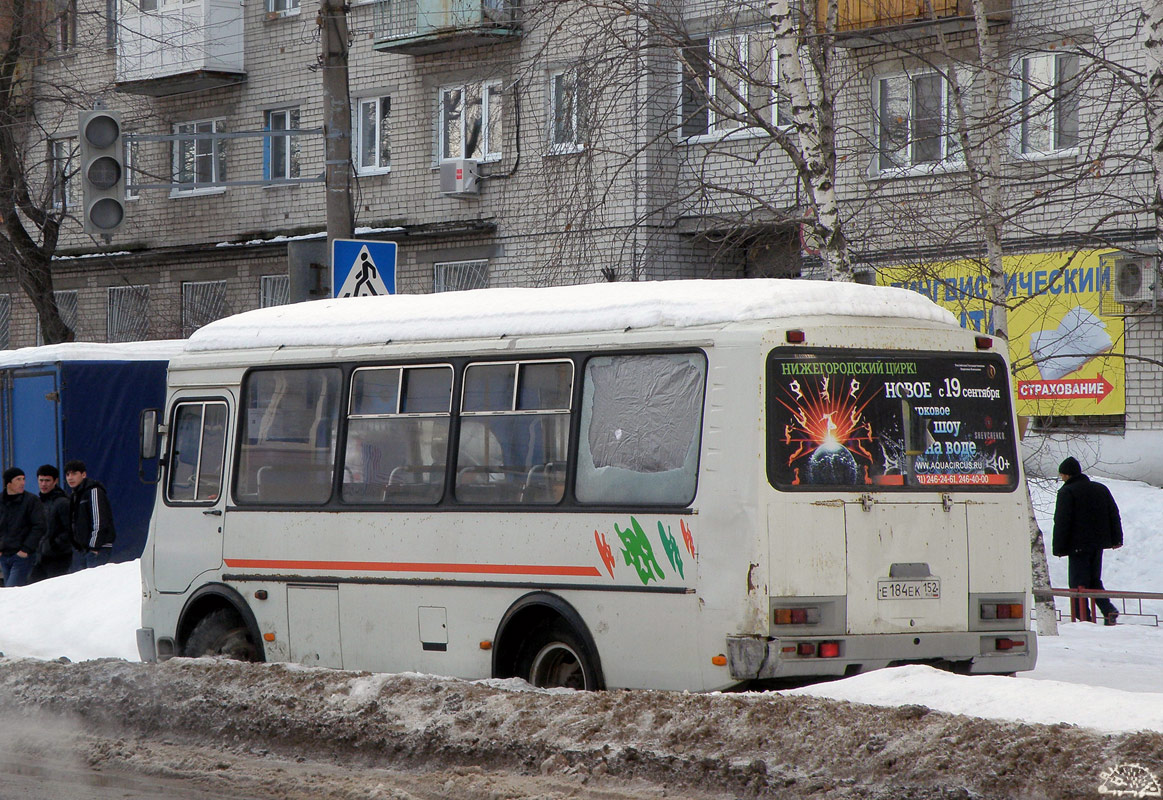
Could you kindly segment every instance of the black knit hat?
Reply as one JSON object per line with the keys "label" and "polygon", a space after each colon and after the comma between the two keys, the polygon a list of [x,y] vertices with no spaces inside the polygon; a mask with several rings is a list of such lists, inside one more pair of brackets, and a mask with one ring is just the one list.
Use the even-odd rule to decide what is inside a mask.
{"label": "black knit hat", "polygon": [[16,477],[25,475],[24,471],[18,467],[11,467],[3,471],[3,478],[4,486],[7,487]]}
{"label": "black knit hat", "polygon": [[1058,473],[1071,477],[1076,476],[1082,473],[1079,462],[1073,457],[1066,457],[1061,463],[1058,469]]}

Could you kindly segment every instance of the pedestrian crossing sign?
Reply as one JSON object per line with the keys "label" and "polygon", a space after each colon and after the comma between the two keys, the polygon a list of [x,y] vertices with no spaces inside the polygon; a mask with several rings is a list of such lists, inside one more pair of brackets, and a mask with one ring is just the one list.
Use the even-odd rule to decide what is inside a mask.
{"label": "pedestrian crossing sign", "polygon": [[331,251],[332,297],[376,296],[396,293],[396,262],[397,246],[395,242],[363,240],[333,239]]}

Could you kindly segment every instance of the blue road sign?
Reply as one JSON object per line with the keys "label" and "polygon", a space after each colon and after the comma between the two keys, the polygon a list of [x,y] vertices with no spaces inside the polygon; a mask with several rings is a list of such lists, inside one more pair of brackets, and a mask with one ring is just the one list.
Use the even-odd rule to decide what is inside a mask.
{"label": "blue road sign", "polygon": [[396,242],[361,240],[333,239],[331,252],[332,297],[374,296],[396,293],[396,264],[397,246]]}

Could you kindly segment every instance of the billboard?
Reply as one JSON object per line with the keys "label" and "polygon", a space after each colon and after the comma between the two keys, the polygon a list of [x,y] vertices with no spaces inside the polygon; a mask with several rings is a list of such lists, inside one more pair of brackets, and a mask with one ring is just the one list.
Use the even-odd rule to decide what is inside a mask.
{"label": "billboard", "polygon": [[[1102,298],[1111,291],[1111,250],[1084,251],[1003,256],[1008,311],[1009,351],[1015,375],[1016,412],[1021,416],[1120,415],[1125,413],[1124,319],[1103,308]],[[904,287],[921,293],[953,312],[964,328],[987,333],[990,311],[988,278],[983,260],[962,260],[885,268],[878,273],[879,284]]]}

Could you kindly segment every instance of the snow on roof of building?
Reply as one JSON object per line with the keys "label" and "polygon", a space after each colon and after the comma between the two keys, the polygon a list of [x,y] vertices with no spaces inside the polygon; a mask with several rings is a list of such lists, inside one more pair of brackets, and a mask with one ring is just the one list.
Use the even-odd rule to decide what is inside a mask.
{"label": "snow on roof of building", "polygon": [[433,294],[330,299],[254,310],[212,322],[193,333],[186,346],[187,352],[256,347],[353,345],[452,338],[476,338],[649,328],[686,327],[752,320],[813,316],[849,316],[901,318],[956,325],[953,315],[920,294],[906,289],[846,283],[780,279],[748,279],[605,283],[539,288],[497,288]]}
{"label": "snow on roof of building", "polygon": [[155,340],[123,343],[99,343],[77,342],[23,348],[12,350],[0,350],[0,367],[15,367],[73,361],[164,361],[181,352],[185,344],[185,340]]}

